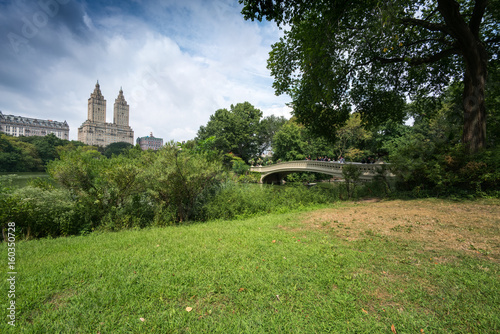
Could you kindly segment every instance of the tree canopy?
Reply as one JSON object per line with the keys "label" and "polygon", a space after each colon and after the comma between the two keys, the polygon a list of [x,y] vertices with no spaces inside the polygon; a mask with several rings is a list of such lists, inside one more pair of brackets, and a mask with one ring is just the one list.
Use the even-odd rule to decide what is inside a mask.
{"label": "tree canopy", "polygon": [[464,116],[462,140],[471,152],[475,152],[486,145],[486,111],[484,96],[489,61],[498,59],[500,40],[498,33],[500,5],[498,0],[439,0],[435,2],[424,0],[377,1],[373,0],[311,0],[240,0],[244,5],[242,13],[246,19],[271,20],[286,28],[285,35],[273,47],[267,64],[275,79],[274,86],[277,94],[289,94],[293,101],[294,114],[300,122],[311,128],[316,133],[330,137],[347,121],[353,105],[360,114],[364,123],[378,125],[389,119],[402,121],[404,100],[421,95],[438,94],[453,81],[463,81],[463,112]]}
{"label": "tree canopy", "polygon": [[225,153],[231,152],[242,158],[246,162],[253,158],[258,156],[270,148],[274,134],[286,123],[286,119],[272,115],[262,119],[262,112],[258,109],[248,102],[231,105],[230,110],[224,109],[220,109],[210,116],[210,119],[206,126],[201,126],[196,137],[200,141],[204,141],[214,136],[213,147]]}
{"label": "tree canopy", "polygon": [[14,137],[6,134],[0,133],[0,172],[43,172],[47,163],[59,157],[61,151],[68,150],[85,144],[75,141],[70,141],[61,139],[52,134],[45,136]]}

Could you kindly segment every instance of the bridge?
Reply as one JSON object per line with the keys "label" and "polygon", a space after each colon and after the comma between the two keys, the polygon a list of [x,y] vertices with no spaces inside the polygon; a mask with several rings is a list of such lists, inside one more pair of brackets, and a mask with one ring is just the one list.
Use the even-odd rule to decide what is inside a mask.
{"label": "bridge", "polygon": [[[251,167],[249,171],[261,173],[260,183],[266,183],[281,184],[284,177],[288,174],[296,172],[313,172],[320,173],[343,179],[344,177],[342,171],[343,168],[348,165],[358,168],[361,172],[360,181],[365,182],[371,181],[375,177],[382,174],[378,173],[383,170],[384,166],[388,167],[389,164],[379,163],[371,164],[353,163],[355,162],[345,163],[320,161],[303,160],[297,161],[283,162],[267,166]],[[382,175],[390,179],[396,177],[386,168]]]}

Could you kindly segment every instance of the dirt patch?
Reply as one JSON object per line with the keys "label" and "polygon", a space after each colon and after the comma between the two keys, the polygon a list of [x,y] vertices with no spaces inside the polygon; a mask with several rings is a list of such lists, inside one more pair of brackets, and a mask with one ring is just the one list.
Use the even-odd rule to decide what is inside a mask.
{"label": "dirt patch", "polygon": [[477,253],[496,261],[500,261],[500,200],[461,202],[453,202],[440,200],[380,201],[371,200],[356,203],[351,206],[319,210],[306,214],[303,218],[303,226],[298,229],[324,229],[335,233],[346,240],[350,241],[374,236],[394,238],[421,242],[425,250],[451,249]]}
{"label": "dirt patch", "polygon": [[70,289],[59,293],[57,293],[50,297],[45,303],[51,305],[54,310],[56,310],[60,308],[65,307],[68,302],[68,299],[76,294],[75,290]]}

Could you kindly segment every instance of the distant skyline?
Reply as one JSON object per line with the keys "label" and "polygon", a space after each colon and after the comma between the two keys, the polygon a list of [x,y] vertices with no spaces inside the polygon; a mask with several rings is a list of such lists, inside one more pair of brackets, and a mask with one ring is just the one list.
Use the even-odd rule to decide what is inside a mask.
{"label": "distant skyline", "polygon": [[266,67],[270,48],[283,34],[274,23],[245,21],[240,13],[242,7],[237,0],[208,1],[204,0],[168,1],[157,0],[113,1],[42,0],[38,1],[0,1],[0,110],[5,114],[69,122],[71,140],[77,140],[78,127],[87,119],[87,102],[98,79],[107,107],[107,122],[112,122],[114,102],[121,88],[130,107],[130,125],[133,129],[135,138],[153,134],[164,139],[180,141],[194,138],[200,126],[205,125],[216,110],[247,101],[263,111],[264,116],[275,115],[290,118],[290,109],[285,104],[291,100],[288,96],[275,96],[269,71]]}

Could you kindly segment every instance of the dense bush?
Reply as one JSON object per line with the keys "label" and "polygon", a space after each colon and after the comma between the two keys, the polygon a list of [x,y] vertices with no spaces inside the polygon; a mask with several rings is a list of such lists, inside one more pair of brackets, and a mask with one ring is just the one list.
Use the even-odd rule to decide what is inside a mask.
{"label": "dense bush", "polygon": [[113,230],[136,227],[140,228],[150,225],[165,225],[188,220],[204,218],[203,205],[214,196],[219,184],[224,181],[225,176],[220,159],[211,158],[202,151],[182,150],[176,144],[170,143],[157,152],[134,149],[107,158],[90,147],[80,147],[74,150],[62,151],[60,159],[50,162],[46,171],[59,183],[60,188],[55,188],[44,182],[36,182],[31,186],[15,190],[2,187],[0,193],[1,224],[3,228],[7,222],[14,221],[20,234],[29,237],[41,237],[84,233],[100,229]]}
{"label": "dense bush", "polygon": [[500,189],[500,147],[485,150],[475,155],[465,154],[463,145],[458,144],[451,148],[441,151],[434,149],[424,150],[410,144],[402,149],[406,151],[399,154],[395,151],[392,155],[393,170],[398,176],[398,190],[404,192],[411,191],[416,197],[429,196],[497,196]]}
{"label": "dense bush", "polygon": [[245,184],[240,184],[228,182],[221,189],[213,199],[205,205],[206,219],[229,219],[252,216],[258,214],[274,212],[284,212],[301,208],[312,205],[331,203],[338,200],[340,195],[340,191],[339,187],[324,186],[319,186],[311,188],[301,185],[292,186],[290,185],[281,187],[265,185]]}
{"label": "dense bush", "polygon": [[15,190],[7,199],[9,205],[6,214],[8,221],[12,221],[16,223],[16,233],[27,238],[36,238],[50,236],[56,236],[62,234],[72,234],[79,231],[80,227],[74,226],[75,220],[74,213],[74,204],[68,191],[63,189],[43,189],[29,186]]}

